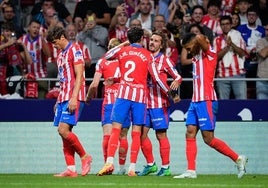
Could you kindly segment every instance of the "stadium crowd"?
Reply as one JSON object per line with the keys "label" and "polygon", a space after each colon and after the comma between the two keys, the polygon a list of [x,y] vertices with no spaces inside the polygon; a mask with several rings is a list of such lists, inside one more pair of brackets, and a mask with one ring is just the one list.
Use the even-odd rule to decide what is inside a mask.
{"label": "stadium crowd", "polygon": [[[57,78],[56,60],[58,52],[50,43],[46,41],[46,36],[49,29],[56,25],[68,28],[70,24],[74,26],[68,37],[79,42],[86,58],[85,69],[88,87],[93,77],[97,61],[106,53],[109,39],[116,38],[123,42],[127,39],[127,30],[132,27],[140,27],[144,29],[143,46],[148,49],[149,38],[153,31],[160,30],[166,33],[168,37],[166,55],[171,58],[176,68],[183,78],[192,78],[192,66],[191,59],[186,50],[182,48],[181,41],[186,33],[199,31],[207,36],[218,54],[218,65],[215,77],[224,79],[216,82],[218,98],[223,99],[267,99],[267,81],[235,81],[234,78],[267,78],[267,45],[268,19],[265,13],[268,9],[267,0],[225,0],[221,1],[217,0],[212,1],[183,0],[179,1],[175,0],[128,0],[124,1],[116,0],[84,0],[75,2],[72,11],[67,8],[72,0],[1,0],[0,7],[1,38],[0,49],[0,83],[1,87],[0,92],[2,98],[8,94],[19,93],[22,98],[56,98],[58,91],[56,82],[41,81],[40,78]],[[192,98],[192,82],[186,81],[181,84],[181,99]],[[103,98],[103,88],[101,83],[98,90],[98,97]],[[22,83],[22,78],[28,81]],[[221,19],[228,20],[227,24]],[[226,18],[226,16],[230,16],[231,20]]]}

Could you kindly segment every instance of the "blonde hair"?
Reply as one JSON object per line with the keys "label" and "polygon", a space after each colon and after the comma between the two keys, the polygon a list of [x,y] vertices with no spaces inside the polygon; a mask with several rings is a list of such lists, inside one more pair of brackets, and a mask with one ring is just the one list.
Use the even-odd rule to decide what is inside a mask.
{"label": "blonde hair", "polygon": [[120,43],[121,45],[121,41],[120,40],[116,38],[111,38],[113,39],[110,39],[108,46],[108,50],[109,50],[119,45]]}

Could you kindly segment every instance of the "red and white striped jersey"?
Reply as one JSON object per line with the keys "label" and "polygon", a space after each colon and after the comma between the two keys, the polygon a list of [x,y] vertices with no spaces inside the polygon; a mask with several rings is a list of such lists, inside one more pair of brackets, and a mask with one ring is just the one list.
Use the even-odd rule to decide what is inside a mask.
{"label": "red and white striped jersey", "polygon": [[231,15],[233,12],[235,8],[237,0],[222,0],[221,3],[222,16],[223,15]]}
{"label": "red and white striped jersey", "polygon": [[51,60],[50,61],[54,63],[56,63],[58,55],[61,51],[60,49],[56,49],[53,45],[52,43],[48,42],[47,45],[48,43],[48,47],[51,53]]}
{"label": "red and white striped jersey", "polygon": [[27,72],[30,73],[34,74],[36,78],[43,78],[47,76],[46,64],[45,63],[43,60],[42,53],[43,40],[42,40],[41,36],[37,36],[35,39],[31,40],[28,34],[24,34],[20,39],[24,45],[25,45],[31,56],[32,60],[32,64],[27,66]]}
{"label": "red and white striped jersey", "polygon": [[91,61],[91,57],[89,49],[84,43],[80,41],[76,41],[75,44],[78,44],[80,47],[82,51],[84,60],[87,61]]}
{"label": "red and white striped jersey", "polygon": [[[150,78],[149,80],[148,78],[147,95],[148,98],[147,103],[147,108],[160,108],[170,106],[169,98],[166,92],[163,91],[156,81],[155,81]],[[154,57],[154,59],[158,74],[162,81],[168,82],[167,81],[168,75],[170,75],[174,80],[178,80],[181,81],[182,79],[180,75],[178,73],[173,64],[174,64],[168,57],[161,53],[160,53]]]}
{"label": "red and white striped jersey", "polygon": [[[225,58],[223,57],[218,63],[217,73],[217,77],[222,77],[222,78],[235,76],[236,75],[245,74],[244,63],[244,59],[238,56],[240,55],[237,54],[232,52],[232,51],[228,51],[225,56],[231,57],[229,58]],[[217,53],[221,50],[225,48],[227,45],[225,38],[223,35],[219,35],[221,36],[216,37],[214,41],[214,48]],[[245,51],[246,51],[246,46],[245,42],[242,37],[239,31],[233,31],[238,33],[235,40],[238,41],[236,45]]]}
{"label": "red and white striped jersey", "polygon": [[202,19],[201,23],[205,25],[212,30],[212,31],[215,37],[216,36],[220,34],[222,34],[222,30],[220,26],[219,18],[217,19],[215,19],[211,18],[207,13]]}
{"label": "red and white striped jersey", "polygon": [[[73,44],[70,42],[64,50],[60,52],[57,61],[59,78],[60,80],[60,93],[58,97],[58,102],[69,101],[72,96],[73,91],[75,84],[76,77],[75,73],[75,69],[74,67],[79,64],[85,64],[82,52],[78,44]],[[83,75],[82,84],[77,98],[81,101],[85,101],[86,93],[85,88],[85,74],[83,71]]]}
{"label": "red and white striped jersey", "polygon": [[214,80],[215,72],[217,64],[217,55],[215,51],[210,47],[209,48],[206,53],[200,49],[200,53],[192,58],[193,68],[193,94],[192,101],[195,102],[211,100],[217,100],[216,91],[215,93],[214,86]]}
{"label": "red and white striped jersey", "polygon": [[158,81],[160,86],[166,91],[169,89],[165,85],[165,83],[161,82],[158,76],[157,71],[155,65],[153,61],[153,57],[151,53],[138,44],[132,44],[129,46],[115,48],[107,52],[105,59],[114,59],[118,57],[121,76],[120,84],[118,92],[118,98],[121,98],[133,101],[142,103],[146,103],[147,97],[146,91],[147,87],[147,79],[148,69],[150,74],[154,79]]}
{"label": "red and white striped jersey", "polygon": [[127,33],[128,29],[126,26],[124,29],[120,29],[117,25],[114,29],[114,30],[109,31],[109,39],[116,38],[120,40],[121,42],[125,42],[127,39]]}
{"label": "red and white striped jersey", "polygon": [[[109,78],[120,78],[120,74],[119,63],[117,59],[111,60],[106,60],[105,58],[101,58],[97,63],[95,72],[99,72],[103,76],[104,80],[108,79]],[[104,94],[103,105],[110,104],[114,104],[115,100],[116,99],[119,85],[119,83],[115,83],[112,85],[105,85],[105,90]]]}

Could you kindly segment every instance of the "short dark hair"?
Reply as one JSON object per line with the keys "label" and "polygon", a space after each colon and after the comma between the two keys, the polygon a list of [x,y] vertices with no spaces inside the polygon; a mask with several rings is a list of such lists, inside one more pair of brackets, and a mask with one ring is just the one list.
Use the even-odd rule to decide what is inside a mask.
{"label": "short dark hair", "polygon": [[229,20],[232,25],[232,19],[230,15],[224,15],[220,17],[220,23],[224,20]]}
{"label": "short dark hair", "polygon": [[193,13],[195,9],[201,9],[203,13],[204,14],[205,14],[205,10],[203,6],[199,5],[195,5],[194,7],[193,5],[192,12]]}
{"label": "short dark hair", "polygon": [[192,33],[189,33],[185,34],[183,38],[182,43],[183,46],[190,42],[194,37],[195,39],[196,34]]}
{"label": "short dark hair", "polygon": [[60,39],[62,35],[66,38],[67,38],[65,29],[62,27],[58,26],[54,26],[53,28],[48,31],[47,40],[47,41],[52,43],[54,40],[59,39]]}
{"label": "short dark hair", "polygon": [[136,27],[132,27],[134,28],[130,28],[127,33],[127,35],[128,39],[131,44],[134,43],[141,42],[142,37],[144,34],[144,33],[143,29]]}
{"label": "short dark hair", "polygon": [[31,23],[36,23],[40,25],[41,25],[41,22],[40,21],[36,19],[32,19],[31,21],[30,19],[29,25],[33,24]]}
{"label": "short dark hair", "polygon": [[1,27],[2,30],[11,31],[15,31],[14,25],[13,22],[4,22]]}
{"label": "short dark hair", "polygon": [[199,28],[198,29],[200,30],[201,34],[204,34],[203,27],[196,23],[193,23],[192,25],[191,23],[187,29],[187,32],[191,33],[190,32],[193,27]]}
{"label": "short dark hair", "polygon": [[253,5],[251,6],[247,9],[247,13],[251,12],[255,12],[258,16],[259,14],[259,12],[257,7]]}
{"label": "short dark hair", "polygon": [[209,8],[211,6],[215,6],[219,8],[220,10],[221,6],[221,1],[219,0],[209,0],[208,5],[207,3],[207,8]]}

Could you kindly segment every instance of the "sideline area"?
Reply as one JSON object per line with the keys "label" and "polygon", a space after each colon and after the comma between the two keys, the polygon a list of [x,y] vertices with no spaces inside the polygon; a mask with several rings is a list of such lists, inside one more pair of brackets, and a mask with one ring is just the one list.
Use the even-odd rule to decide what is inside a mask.
{"label": "sideline area", "polygon": [[[65,169],[65,164],[62,152],[61,141],[57,132],[57,128],[52,126],[52,122],[0,122],[0,154],[1,158],[0,163],[0,173],[52,174],[59,172]],[[223,139],[234,149],[240,153],[248,156],[249,160],[247,167],[247,174],[268,174],[268,139],[267,135],[268,129],[268,122],[218,122],[215,134],[218,137]],[[225,157],[213,150],[203,143],[199,134],[197,138],[198,147],[197,164],[197,174],[236,174],[237,170],[234,163],[230,159]],[[79,122],[78,126],[74,128],[74,132],[76,132],[87,151],[93,155],[92,171],[89,173],[96,174],[103,165],[102,148],[101,144],[102,140],[102,130],[100,122]],[[184,141],[185,129],[184,122],[171,122],[169,131],[168,131],[171,147],[171,164],[170,166],[172,174],[177,174],[181,173],[186,169],[185,146],[185,139]],[[160,167],[159,147],[152,130],[149,135],[152,140],[156,163]],[[140,151],[136,170],[141,170],[146,163]],[[75,157],[78,171],[81,163],[78,156]],[[115,173],[117,173],[118,167],[118,158],[116,154],[115,165]],[[126,167],[127,169],[129,164],[129,155],[128,155]]]}

